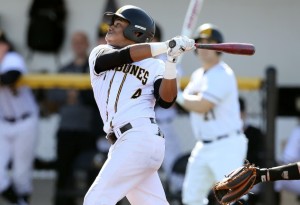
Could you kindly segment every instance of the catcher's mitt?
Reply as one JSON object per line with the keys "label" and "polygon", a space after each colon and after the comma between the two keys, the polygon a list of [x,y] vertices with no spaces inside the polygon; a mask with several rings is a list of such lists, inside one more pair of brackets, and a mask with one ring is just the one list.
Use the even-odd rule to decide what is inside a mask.
{"label": "catcher's mitt", "polygon": [[213,188],[213,191],[215,196],[217,200],[220,204],[225,205],[238,201],[241,197],[249,192],[253,186],[254,186],[257,174],[255,165],[248,162],[246,162],[246,164],[239,168],[238,168],[232,172],[221,181],[216,183]]}

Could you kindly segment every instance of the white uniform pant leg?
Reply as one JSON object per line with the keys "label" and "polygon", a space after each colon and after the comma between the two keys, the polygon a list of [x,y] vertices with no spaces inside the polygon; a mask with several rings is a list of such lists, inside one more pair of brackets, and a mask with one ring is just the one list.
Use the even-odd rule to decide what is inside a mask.
{"label": "white uniform pant leg", "polygon": [[165,137],[165,148],[166,146],[164,160],[162,166],[165,173],[169,182],[170,187],[169,188],[173,193],[182,189],[183,176],[181,175],[175,174],[172,170],[173,167],[175,162],[183,153],[180,143],[180,140],[172,122],[163,122],[158,124]]}
{"label": "white uniform pant leg", "polygon": [[32,116],[21,122],[16,124],[16,132],[13,147],[13,166],[12,179],[15,187],[18,194],[26,194],[31,193],[33,188],[32,185],[33,163],[35,156],[36,146],[37,142],[38,122],[38,116]]}
{"label": "white uniform pant leg", "polygon": [[166,122],[162,123],[160,123],[159,126],[165,137],[165,144],[166,148],[165,151],[165,155],[164,160],[162,166],[164,170],[168,176],[170,175],[172,171],[172,167],[176,159],[180,156],[181,152],[181,149],[178,137],[172,125],[172,123]]}
{"label": "white uniform pant leg", "polygon": [[9,123],[2,121],[0,121],[0,193],[9,187],[10,181],[8,173],[7,166],[9,162],[11,156],[12,142],[11,138],[12,134],[13,127]]}
{"label": "white uniform pant leg", "polygon": [[[130,200],[139,200],[145,196],[144,201],[149,201],[149,204],[161,205],[165,205],[167,204],[165,196],[163,191],[156,191],[158,190],[162,190],[162,185],[157,180],[156,174],[163,161],[165,146],[165,141],[163,138],[156,135],[158,127],[151,124],[151,126],[140,127],[139,129],[134,128],[124,134],[110,149],[107,160],[105,163],[96,179],[88,191],[84,199],[84,205],[114,205],[131,191]],[[135,188],[143,184],[150,187],[145,187],[150,195],[143,195],[138,192],[135,192]],[[133,198],[137,195],[137,199]]]}
{"label": "white uniform pant leg", "polygon": [[242,134],[236,135],[236,134],[226,138],[218,141],[214,143],[213,144],[211,148],[212,149],[211,153],[213,153],[209,164],[211,169],[214,174],[215,178],[215,182],[220,181],[227,175],[231,172],[244,164],[246,157],[248,146],[248,141],[244,134]]}
{"label": "white uniform pant leg", "polygon": [[135,188],[129,192],[126,196],[129,201],[131,205],[144,205],[163,204],[167,205],[169,204],[166,200],[165,193],[158,174],[159,173],[155,172],[143,181]]}
{"label": "white uniform pant leg", "polygon": [[183,195],[183,202],[188,205],[199,205],[205,203],[209,192],[214,183],[221,180],[228,174],[235,169],[243,165],[246,156],[247,150],[247,138],[242,134],[240,135],[234,135],[224,139],[222,139],[212,143],[203,145],[201,142],[198,142],[193,150],[190,158],[188,164],[186,176],[184,184]]}
{"label": "white uniform pant leg", "polygon": [[183,203],[186,205],[202,205],[207,203],[206,199],[210,189],[214,181],[214,177],[208,165],[209,159],[205,157],[208,154],[204,148],[203,150],[203,146],[201,142],[197,142],[195,146],[192,151],[191,155],[188,161],[187,168],[183,185],[182,196]]}

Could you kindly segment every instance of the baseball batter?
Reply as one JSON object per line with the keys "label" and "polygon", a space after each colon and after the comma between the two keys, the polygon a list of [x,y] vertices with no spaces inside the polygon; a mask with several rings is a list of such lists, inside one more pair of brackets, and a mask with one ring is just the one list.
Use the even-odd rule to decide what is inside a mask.
{"label": "baseball batter", "polygon": [[[226,63],[221,60],[221,54],[215,51],[198,49],[196,52],[202,63],[202,67],[194,71],[190,81],[183,93],[179,93],[176,101],[190,112],[191,123],[197,142],[191,153],[188,163],[183,188],[183,203],[187,205],[198,205],[205,204],[209,192],[214,183],[224,178],[224,175],[242,165],[246,156],[247,148],[247,140],[245,136],[242,132],[242,121],[240,115],[238,96],[238,89],[236,79],[233,71]],[[198,29],[195,41],[199,43],[222,43],[223,39],[222,35],[218,29],[213,24],[203,24]]]}
{"label": "baseball batter", "polygon": [[[93,49],[89,58],[91,82],[95,97],[104,125],[104,130],[107,134],[107,138],[112,144],[108,154],[108,158],[100,172],[84,198],[84,205],[113,205],[126,196],[130,203],[136,205],[168,205],[162,185],[157,172],[163,162],[165,147],[165,140],[156,122],[154,108],[155,102],[165,108],[170,107],[175,101],[177,93],[176,72],[176,58],[185,51],[194,49],[194,40],[179,36],[172,39],[176,42],[175,48],[168,48],[168,42],[147,43],[153,38],[155,31],[155,24],[152,18],[142,9],[131,5],[125,5],[113,13],[109,12],[105,14],[111,17],[111,23],[106,38],[107,44],[98,46]],[[153,57],[168,52],[168,59],[165,64],[162,60],[151,58]]]}
{"label": "baseball batter", "polygon": [[[13,51],[12,45],[0,29],[0,191],[1,195],[13,204],[24,205],[28,204],[32,189],[32,184],[31,177],[32,171],[32,166],[34,158],[38,124],[38,107],[30,90],[26,87],[15,87],[14,84],[22,74],[26,73],[26,68],[24,60],[17,52]],[[12,163],[12,177],[11,179],[7,169],[10,160]]]}

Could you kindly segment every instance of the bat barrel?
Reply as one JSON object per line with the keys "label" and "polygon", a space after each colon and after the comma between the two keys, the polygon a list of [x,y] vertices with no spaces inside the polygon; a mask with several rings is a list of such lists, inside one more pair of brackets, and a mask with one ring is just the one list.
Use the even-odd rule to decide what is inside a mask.
{"label": "bat barrel", "polygon": [[252,44],[244,43],[220,43],[218,44],[195,44],[195,47],[199,49],[204,49],[213,50],[217,51],[222,52],[233,54],[244,55],[253,55],[255,52],[255,48]]}

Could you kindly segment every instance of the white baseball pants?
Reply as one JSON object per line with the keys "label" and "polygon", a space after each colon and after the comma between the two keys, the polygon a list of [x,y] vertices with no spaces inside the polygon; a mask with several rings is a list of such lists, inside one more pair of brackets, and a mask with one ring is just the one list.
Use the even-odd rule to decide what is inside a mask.
{"label": "white baseball pants", "polygon": [[157,135],[158,128],[156,124],[151,124],[149,118],[148,121],[141,126],[133,126],[133,128],[121,135],[117,135],[118,139],[115,144],[111,146],[108,154],[108,158],[96,179],[88,191],[84,199],[84,205],[114,205],[125,196],[132,205],[168,205],[164,191],[157,171],[160,167],[164,158],[165,144],[165,139]]}
{"label": "white baseball pants", "polygon": [[195,147],[193,149],[190,157],[188,163],[187,167],[186,174],[183,186],[183,203],[187,205],[202,205],[206,203],[208,194],[212,187],[214,183],[221,180],[228,174],[235,169],[243,165],[244,161],[246,157],[248,141],[244,134],[233,134],[227,138],[221,139],[214,142],[208,144],[204,144],[200,141],[196,143]]}
{"label": "white baseball pants", "polygon": [[[32,192],[32,182],[33,162],[35,155],[35,151],[37,141],[38,123],[38,116],[31,116],[27,118],[13,123],[0,120],[0,192],[4,191],[12,182],[18,194],[27,194]],[[7,165],[11,159],[13,163],[12,172],[11,170],[12,176],[11,179],[7,169]]]}

